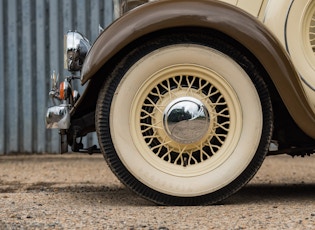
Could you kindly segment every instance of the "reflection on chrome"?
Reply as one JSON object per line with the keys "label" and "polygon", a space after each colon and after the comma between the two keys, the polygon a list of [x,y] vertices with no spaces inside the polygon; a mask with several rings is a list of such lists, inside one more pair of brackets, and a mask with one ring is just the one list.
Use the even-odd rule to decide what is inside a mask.
{"label": "reflection on chrome", "polygon": [[61,105],[59,106],[55,106],[48,108],[46,115],[46,127],[49,128],[68,129],[70,126],[70,120],[69,107],[66,105]]}
{"label": "reflection on chrome", "polygon": [[209,113],[207,109],[203,103],[199,100],[195,98],[191,97],[181,97],[171,102],[166,108],[164,112],[164,125],[165,129],[170,137],[177,142],[183,144],[190,144],[200,140],[204,137],[207,132],[209,128],[210,122],[210,118]]}
{"label": "reflection on chrome", "polygon": [[78,71],[82,69],[82,66],[85,58],[91,46],[88,40],[83,35],[78,32],[75,32],[69,31],[65,37],[65,67],[70,71]]}

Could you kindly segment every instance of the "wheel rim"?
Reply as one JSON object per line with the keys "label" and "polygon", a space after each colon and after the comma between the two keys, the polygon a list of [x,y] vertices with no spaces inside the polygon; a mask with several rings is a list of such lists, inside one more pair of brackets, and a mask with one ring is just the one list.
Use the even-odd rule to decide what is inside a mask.
{"label": "wheel rim", "polygon": [[[238,103],[236,94],[227,82],[220,76],[214,72],[201,66],[187,64],[185,65],[176,65],[168,67],[150,76],[150,80],[145,82],[138,91],[132,106],[137,108],[136,112],[132,114],[130,123],[135,125],[132,129],[132,135],[135,143],[141,143],[138,146],[139,153],[154,167],[168,174],[180,176],[192,176],[201,175],[214,169],[222,164],[230,155],[238,142],[240,131],[236,126],[241,126],[241,113]],[[190,112],[199,106],[201,111],[202,115],[198,120],[191,118],[180,119],[175,125],[180,126],[175,130],[170,131],[165,119],[170,116],[165,115],[180,106],[190,106],[190,111],[186,111],[185,116],[194,116]]]}

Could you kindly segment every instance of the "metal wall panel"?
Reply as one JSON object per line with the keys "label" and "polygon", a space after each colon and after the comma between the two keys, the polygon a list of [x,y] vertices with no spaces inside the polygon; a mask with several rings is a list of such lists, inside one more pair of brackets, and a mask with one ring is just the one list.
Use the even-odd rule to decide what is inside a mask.
{"label": "metal wall panel", "polygon": [[[63,77],[68,73],[63,69],[63,36],[68,30],[73,29],[81,32],[93,43],[99,33],[99,25],[106,27],[112,22],[114,5],[112,0],[0,0],[0,44],[0,154],[4,154],[20,152],[25,153],[40,153],[47,152],[56,154],[59,150],[59,136],[57,130],[46,130],[44,119],[47,106],[51,105],[48,95],[50,88],[50,75],[54,69]],[[88,135],[88,137],[84,144],[88,146],[97,143],[96,134]],[[75,83],[79,88],[83,90],[79,83]]]}
{"label": "metal wall panel", "polygon": [[0,21],[2,21],[2,23],[0,23],[0,153],[3,153],[5,149],[5,128],[4,124],[5,118],[5,109],[4,111],[5,105],[5,100],[4,102],[5,96],[5,92],[4,63],[4,36],[4,18],[3,9],[4,7],[2,2],[1,1],[0,8]]}

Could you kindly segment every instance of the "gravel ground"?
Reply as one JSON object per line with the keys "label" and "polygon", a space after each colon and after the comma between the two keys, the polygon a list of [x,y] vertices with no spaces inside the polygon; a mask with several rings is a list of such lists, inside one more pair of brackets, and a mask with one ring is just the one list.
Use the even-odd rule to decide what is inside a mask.
{"label": "gravel ground", "polygon": [[242,190],[219,205],[188,207],[170,207],[158,206],[135,195],[121,184],[109,170],[101,155],[93,155],[93,156],[74,154],[66,155],[34,155],[0,156],[0,229],[157,229],[161,230],[172,229],[315,229],[315,178],[315,157],[295,158],[284,156],[268,157],[260,170],[253,180]]}

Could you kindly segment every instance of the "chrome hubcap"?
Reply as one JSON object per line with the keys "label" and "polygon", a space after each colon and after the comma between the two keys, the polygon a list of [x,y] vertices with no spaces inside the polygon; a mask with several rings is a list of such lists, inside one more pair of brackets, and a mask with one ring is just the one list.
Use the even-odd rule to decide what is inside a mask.
{"label": "chrome hubcap", "polygon": [[200,141],[206,134],[209,129],[210,123],[210,118],[209,113],[205,105],[199,100],[192,97],[182,97],[172,101],[166,108],[164,112],[164,118],[163,120],[165,129],[170,138],[179,143],[184,144],[191,144],[195,142]]}

